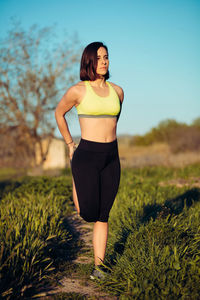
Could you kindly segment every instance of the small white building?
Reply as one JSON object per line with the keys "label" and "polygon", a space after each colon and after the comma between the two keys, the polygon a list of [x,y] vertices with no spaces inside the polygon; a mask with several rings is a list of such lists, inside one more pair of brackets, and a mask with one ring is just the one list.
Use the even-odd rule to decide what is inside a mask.
{"label": "small white building", "polygon": [[[67,150],[65,142],[61,139],[55,138],[51,141],[49,148],[49,150],[47,156],[47,157],[43,165],[43,169],[45,170],[50,169],[56,169],[65,168],[67,164]],[[37,146],[36,144],[36,161],[38,165],[41,160],[41,157],[38,144]],[[44,151],[46,150],[48,145],[48,141],[46,140],[44,140],[42,144],[43,149]]]}

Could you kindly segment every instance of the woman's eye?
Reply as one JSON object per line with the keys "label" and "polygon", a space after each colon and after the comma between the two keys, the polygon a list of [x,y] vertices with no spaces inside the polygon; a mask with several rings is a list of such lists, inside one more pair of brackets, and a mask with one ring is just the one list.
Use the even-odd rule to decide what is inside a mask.
{"label": "woman's eye", "polygon": [[[101,57],[97,57],[98,60],[102,58]],[[107,60],[108,60],[108,57],[103,58]]]}

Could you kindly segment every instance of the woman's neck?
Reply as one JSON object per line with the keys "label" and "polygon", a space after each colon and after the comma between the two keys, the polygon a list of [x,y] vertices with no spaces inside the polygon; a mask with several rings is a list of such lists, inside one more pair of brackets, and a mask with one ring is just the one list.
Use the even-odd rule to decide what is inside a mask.
{"label": "woman's neck", "polygon": [[101,88],[106,86],[106,81],[104,77],[103,78],[99,78],[93,81],[91,81],[92,85],[96,87],[100,87]]}

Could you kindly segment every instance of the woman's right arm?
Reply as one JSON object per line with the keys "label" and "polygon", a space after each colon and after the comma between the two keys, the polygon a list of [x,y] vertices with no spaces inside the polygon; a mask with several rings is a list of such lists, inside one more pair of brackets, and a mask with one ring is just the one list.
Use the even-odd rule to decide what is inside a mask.
{"label": "woman's right arm", "polygon": [[69,148],[69,153],[70,159],[72,159],[75,143],[74,143],[68,127],[68,125],[65,119],[65,115],[76,103],[77,105],[78,93],[77,88],[78,87],[74,86],[68,89],[68,90],[61,99],[56,108],[55,112],[55,116],[58,127],[65,141]]}

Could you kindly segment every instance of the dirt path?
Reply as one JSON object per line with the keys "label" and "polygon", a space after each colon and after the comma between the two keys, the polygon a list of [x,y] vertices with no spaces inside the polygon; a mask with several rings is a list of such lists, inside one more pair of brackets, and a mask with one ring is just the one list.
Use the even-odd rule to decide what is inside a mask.
{"label": "dirt path", "polygon": [[79,254],[77,258],[71,261],[72,265],[72,272],[69,276],[65,276],[59,281],[59,285],[45,292],[40,294],[40,299],[52,299],[54,295],[65,293],[76,293],[80,295],[84,296],[88,299],[103,299],[107,300],[112,299],[117,300],[118,298],[110,295],[100,290],[94,282],[90,280],[88,275],[81,276],[80,272],[73,272],[73,266],[74,264],[78,265],[82,268],[90,266],[93,262],[92,235],[93,223],[87,223],[80,217],[74,212],[70,217],[67,218],[69,225],[73,228],[80,234],[79,239],[83,241],[84,245]]}

